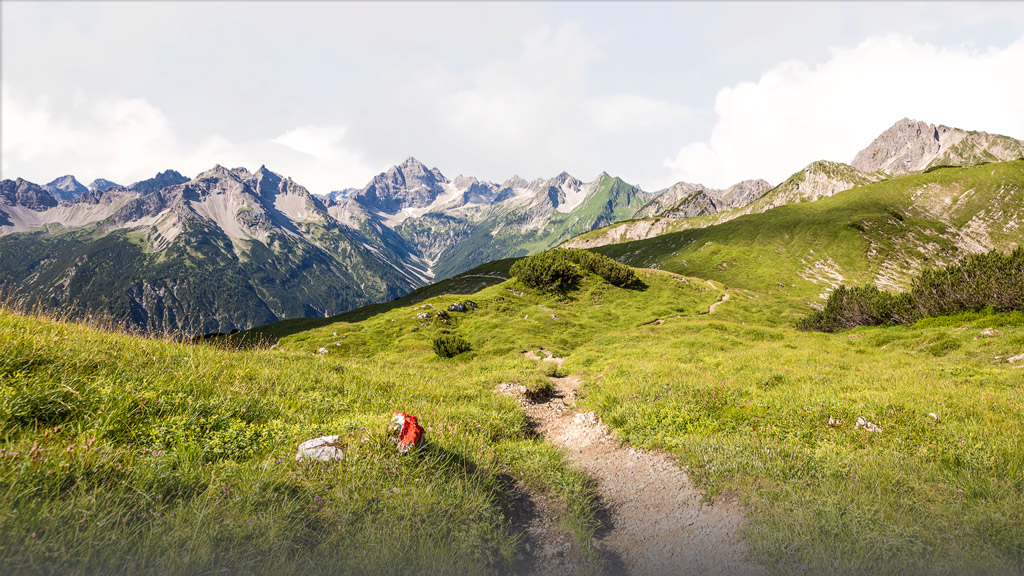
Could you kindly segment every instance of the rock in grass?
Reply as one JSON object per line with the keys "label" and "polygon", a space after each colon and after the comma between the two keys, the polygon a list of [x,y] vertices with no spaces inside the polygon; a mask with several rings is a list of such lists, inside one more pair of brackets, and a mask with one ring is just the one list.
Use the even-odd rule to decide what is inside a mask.
{"label": "rock in grass", "polygon": [[883,430],[875,424],[869,421],[863,417],[858,417],[856,423],[855,428],[862,428],[866,431],[874,433],[879,433]]}
{"label": "rock in grass", "polygon": [[456,303],[448,306],[448,311],[457,312],[466,312],[466,306],[462,303]]}
{"label": "rock in grass", "polygon": [[309,440],[299,444],[297,453],[295,459],[299,461],[306,459],[322,461],[340,461],[344,459],[344,453],[339,442],[339,436],[334,435],[330,436],[324,436]]}

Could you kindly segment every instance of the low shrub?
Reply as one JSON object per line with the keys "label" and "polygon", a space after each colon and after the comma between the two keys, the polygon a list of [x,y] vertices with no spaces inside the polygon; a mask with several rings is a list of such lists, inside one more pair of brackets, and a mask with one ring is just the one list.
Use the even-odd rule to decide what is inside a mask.
{"label": "low shrub", "polygon": [[882,291],[873,286],[852,287],[840,286],[831,293],[825,307],[797,323],[798,329],[830,332],[865,325],[911,324],[925,318],[979,311],[988,307],[998,311],[1024,311],[1024,248],[1017,248],[1007,256],[995,250],[982,254],[972,254],[957,263],[944,268],[925,269],[915,278],[909,291],[896,294]]}
{"label": "low shrub", "polygon": [[582,249],[563,249],[559,248],[540,253],[517,261],[510,270],[511,274],[528,286],[540,290],[566,292],[575,288],[583,276],[582,271],[594,273],[615,286],[626,288],[636,288],[641,286],[641,282],[631,267],[619,263],[609,257]]}
{"label": "low shrub", "polygon": [[471,344],[466,340],[460,336],[453,334],[441,334],[433,340],[433,349],[438,356],[444,358],[451,358],[457,355],[471,350]]}

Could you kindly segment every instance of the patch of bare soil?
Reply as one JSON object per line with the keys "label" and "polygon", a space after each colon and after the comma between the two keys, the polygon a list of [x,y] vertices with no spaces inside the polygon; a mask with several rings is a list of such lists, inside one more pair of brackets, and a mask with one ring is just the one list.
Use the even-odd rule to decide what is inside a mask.
{"label": "patch of bare soil", "polygon": [[[594,480],[598,489],[605,518],[594,543],[606,560],[605,573],[641,576],[665,576],[709,574],[751,575],[763,573],[763,569],[746,561],[746,547],[737,532],[743,520],[743,511],[739,502],[731,495],[720,495],[711,506],[703,502],[703,494],[669,454],[636,449],[615,439],[594,413],[584,413],[574,408],[581,382],[577,375],[561,378],[552,378],[554,393],[548,398],[530,401],[509,387],[501,392],[518,396],[538,432],[549,441],[566,449],[571,462],[578,466]],[[528,356],[550,361],[560,360],[541,351]],[[567,574],[553,565],[551,571],[544,569],[533,574]]]}

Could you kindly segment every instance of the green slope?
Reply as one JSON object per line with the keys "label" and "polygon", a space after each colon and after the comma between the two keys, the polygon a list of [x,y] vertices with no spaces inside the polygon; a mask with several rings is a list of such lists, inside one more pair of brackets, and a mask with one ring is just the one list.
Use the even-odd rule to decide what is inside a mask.
{"label": "green slope", "polygon": [[[86,327],[21,316],[0,308],[0,565],[4,574],[395,574],[395,566],[419,574],[510,573],[517,542],[509,524],[510,504],[517,496],[516,482],[545,494],[567,511],[566,524],[586,547],[593,527],[591,486],[581,474],[567,467],[560,453],[535,439],[515,402],[491,393],[492,382],[516,379],[530,361],[518,359],[485,367],[420,358],[404,367],[384,358],[357,360],[274,350],[238,351],[106,333]],[[395,409],[417,414],[427,430],[429,444],[403,457],[386,438],[386,425]],[[294,461],[297,443],[324,434],[340,434],[346,458],[341,463],[309,464]]]}
{"label": "green slope", "polygon": [[[911,327],[877,327],[836,334],[803,333],[777,321],[774,310],[787,305],[770,295],[655,271],[641,271],[647,291],[617,289],[591,278],[567,297],[539,294],[510,281],[472,295],[480,309],[452,316],[448,324],[419,320],[416,314],[432,305],[439,310],[460,299],[449,296],[424,300],[415,307],[395,308],[356,323],[339,323],[284,337],[278,348],[307,355],[323,347],[333,359],[377,358],[405,366],[428,361],[432,337],[446,330],[467,339],[474,349],[458,357],[477,370],[518,358],[520,350],[545,347],[566,358],[563,373],[579,373],[584,383],[581,398],[584,410],[596,410],[624,441],[677,454],[693,479],[713,496],[724,490],[739,491],[749,508],[744,533],[756,557],[771,573],[972,574],[1020,574],[1024,552],[1024,373],[1006,358],[1024,353],[1024,315],[976,314],[928,320]],[[883,432],[875,436],[853,426],[860,415],[879,425]],[[705,312],[724,290],[732,296],[711,315]],[[525,367],[516,381],[538,386],[535,374]]]}
{"label": "green slope", "polygon": [[921,265],[949,263],[967,250],[979,249],[979,242],[1008,249],[1022,244],[1018,224],[1024,221],[1024,160],[964,168],[951,168],[896,178],[860,187],[818,201],[782,206],[764,213],[745,216],[719,224],[598,248],[600,252],[635,266],[651,267],[715,280],[778,298],[791,312],[803,309],[841,281],[851,285],[878,281],[883,287],[901,286]]}

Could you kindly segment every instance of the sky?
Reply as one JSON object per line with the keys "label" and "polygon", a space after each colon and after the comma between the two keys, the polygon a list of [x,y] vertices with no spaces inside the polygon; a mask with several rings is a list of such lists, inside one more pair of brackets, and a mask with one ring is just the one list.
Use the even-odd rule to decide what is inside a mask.
{"label": "sky", "polygon": [[901,117],[1024,138],[1024,3],[706,2],[448,2],[43,2],[5,0],[0,3],[0,176],[44,183],[68,173],[85,183],[102,177],[125,185],[171,168],[191,177],[217,164],[254,170],[262,164],[318,193],[365,185],[374,175],[412,156],[452,178],[459,174],[500,182],[512,177],[547,178],[564,171],[588,182],[604,171],[654,192],[681,180],[721,188],[751,177],[777,183],[819,158],[846,162]]}

